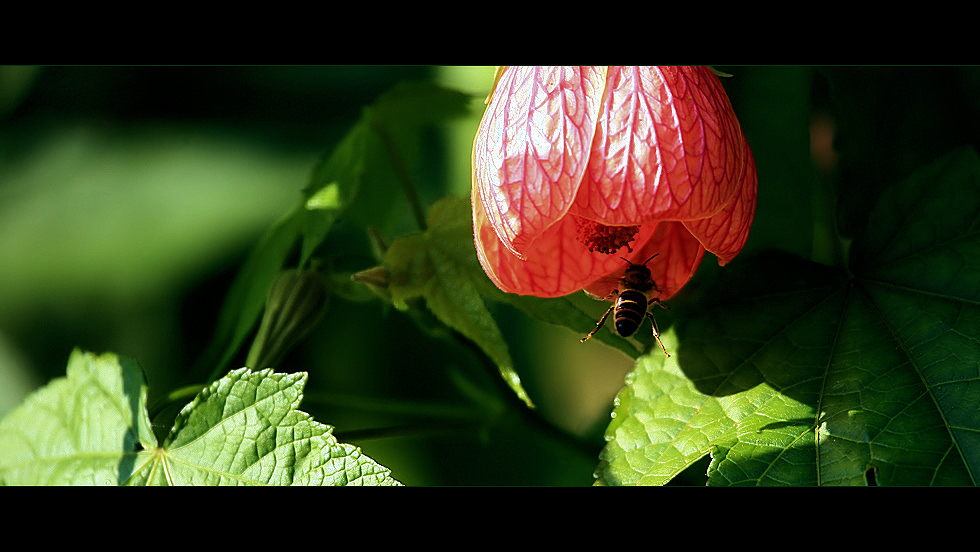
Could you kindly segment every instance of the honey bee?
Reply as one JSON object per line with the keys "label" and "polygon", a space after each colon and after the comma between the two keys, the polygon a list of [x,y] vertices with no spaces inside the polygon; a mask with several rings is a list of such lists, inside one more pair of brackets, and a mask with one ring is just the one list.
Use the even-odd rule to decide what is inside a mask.
{"label": "honey bee", "polygon": [[664,305],[659,298],[650,298],[651,295],[659,290],[646,264],[660,253],[654,255],[641,264],[635,264],[624,258],[622,259],[629,265],[619,282],[621,286],[603,299],[609,299],[618,294],[615,301],[602,316],[595,327],[581,342],[585,342],[590,338],[602,327],[610,313],[615,311],[614,320],[617,333],[623,337],[628,337],[635,333],[646,316],[650,318],[652,326],[653,335],[667,357],[670,356],[660,338],[658,326],[655,319],[648,309],[653,303],[669,310],[668,306]]}

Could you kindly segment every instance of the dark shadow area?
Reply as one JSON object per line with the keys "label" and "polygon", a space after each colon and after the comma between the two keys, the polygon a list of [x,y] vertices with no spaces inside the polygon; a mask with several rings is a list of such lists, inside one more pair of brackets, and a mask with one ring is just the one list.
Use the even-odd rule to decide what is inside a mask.
{"label": "dark shadow area", "polygon": [[118,465],[117,474],[119,484],[123,483],[130,478],[135,468],[136,454],[142,450],[142,446],[139,440],[138,432],[139,418],[144,415],[143,408],[140,401],[142,389],[142,385],[145,380],[142,369],[136,361],[123,356],[119,357],[123,384],[123,390],[128,402],[129,410],[132,417],[132,426],[124,433],[122,447],[123,454]]}
{"label": "dark shadow area", "polygon": [[[847,281],[840,270],[777,251],[768,251],[736,260],[721,270],[706,289],[693,291],[691,303],[683,303],[673,310],[686,313],[674,323],[680,345],[677,355],[680,366],[701,393],[714,396],[725,396],[745,391],[765,382],[792,397],[802,401],[815,400],[819,390],[807,383],[820,375],[821,366],[813,360],[826,359],[844,300]],[[818,334],[813,331],[814,327],[822,329]],[[824,355],[819,348],[828,348]]]}

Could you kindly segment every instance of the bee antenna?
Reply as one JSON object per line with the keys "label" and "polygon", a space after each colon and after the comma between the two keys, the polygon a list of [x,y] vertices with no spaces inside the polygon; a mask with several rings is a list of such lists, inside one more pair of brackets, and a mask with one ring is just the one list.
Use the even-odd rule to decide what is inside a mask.
{"label": "bee antenna", "polygon": [[[638,266],[644,266],[654,258],[658,256],[660,254],[658,253],[657,253],[652,256],[642,263],[637,265]],[[634,263],[624,257],[619,257],[623,260],[628,264],[630,265],[634,265]]]}
{"label": "bee antenna", "polygon": [[643,265],[645,265],[653,259],[659,255],[659,253],[656,253],[644,262]]}

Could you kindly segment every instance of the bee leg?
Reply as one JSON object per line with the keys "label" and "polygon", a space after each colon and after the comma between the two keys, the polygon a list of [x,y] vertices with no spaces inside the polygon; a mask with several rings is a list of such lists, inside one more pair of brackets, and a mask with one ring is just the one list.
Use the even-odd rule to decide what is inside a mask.
{"label": "bee leg", "polygon": [[[663,343],[660,338],[659,328],[654,317],[650,312],[646,312],[645,316],[650,318],[652,327],[653,335],[667,357],[670,357],[670,355],[667,351]],[[659,300],[655,299],[657,303],[666,308],[666,306],[659,302]]]}
{"label": "bee leg", "polygon": [[667,310],[671,310],[670,307],[665,304],[661,302],[659,298],[654,298],[650,300],[650,304],[656,304],[662,308],[666,309]]}
{"label": "bee leg", "polygon": [[610,306],[600,319],[597,324],[595,328],[585,337],[580,340],[583,343],[589,339],[602,327],[608,316],[613,310],[615,306],[615,302],[614,304]]}

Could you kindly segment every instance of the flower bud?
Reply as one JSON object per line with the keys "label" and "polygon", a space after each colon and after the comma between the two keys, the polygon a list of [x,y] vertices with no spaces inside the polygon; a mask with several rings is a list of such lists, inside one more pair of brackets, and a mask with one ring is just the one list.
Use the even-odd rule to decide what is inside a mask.
{"label": "flower bud", "polygon": [[327,292],[324,278],[315,270],[286,269],[280,273],[269,292],[261,324],[248,355],[246,365],[251,368],[258,369],[273,366],[319,322],[327,307]]}

